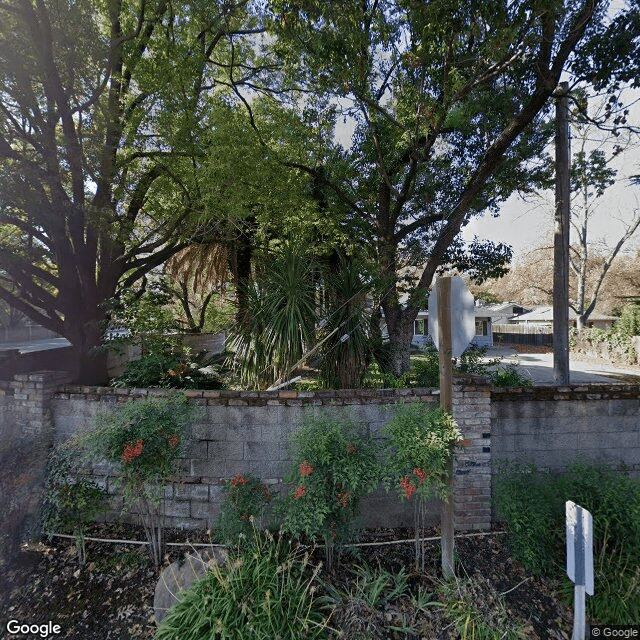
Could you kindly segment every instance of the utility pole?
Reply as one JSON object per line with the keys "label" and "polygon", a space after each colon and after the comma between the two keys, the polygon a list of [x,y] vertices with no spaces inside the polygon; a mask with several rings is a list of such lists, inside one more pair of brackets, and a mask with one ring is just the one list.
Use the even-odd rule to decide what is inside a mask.
{"label": "utility pole", "polygon": [[555,217],[554,240],[554,276],[553,299],[553,348],[554,376],[556,384],[565,385],[569,383],[569,244],[570,222],[570,184],[569,180],[570,162],[570,152],[568,110],[568,82],[561,82],[553,94],[556,99],[555,168]]}

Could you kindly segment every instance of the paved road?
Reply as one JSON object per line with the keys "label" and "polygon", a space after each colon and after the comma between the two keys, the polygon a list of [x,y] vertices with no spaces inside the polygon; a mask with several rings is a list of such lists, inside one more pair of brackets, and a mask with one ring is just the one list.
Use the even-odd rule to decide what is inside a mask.
{"label": "paved road", "polygon": [[[513,349],[506,347],[493,347],[487,353],[485,359],[500,358],[504,364],[517,364],[519,372],[530,377],[536,384],[554,384],[553,365],[553,353],[518,353]],[[640,381],[640,369],[627,368],[604,364],[588,363],[570,358],[570,383],[603,382],[601,383]]]}
{"label": "paved road", "polygon": [[0,342],[0,351],[19,350],[20,353],[31,353],[33,352],[60,348],[70,346],[70,342],[64,338],[50,338],[38,340],[15,342]]}

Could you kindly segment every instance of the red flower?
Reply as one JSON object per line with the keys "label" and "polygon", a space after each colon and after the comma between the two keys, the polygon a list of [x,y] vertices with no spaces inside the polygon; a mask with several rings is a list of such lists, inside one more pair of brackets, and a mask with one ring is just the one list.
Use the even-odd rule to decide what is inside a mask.
{"label": "red flower", "polygon": [[413,494],[416,490],[415,486],[408,477],[404,476],[400,481],[400,484],[405,493],[407,499],[410,499]]}
{"label": "red flower", "polygon": [[352,454],[356,452],[356,448],[354,444],[350,442],[347,445],[346,450],[348,454]]}
{"label": "red flower", "polygon": [[179,445],[180,439],[178,435],[173,435],[168,439],[168,443],[170,447],[171,448],[175,448]]}
{"label": "red flower", "polygon": [[299,470],[302,477],[309,476],[313,472],[313,468],[305,459],[299,466]]}
{"label": "red flower", "polygon": [[231,481],[231,487],[235,487],[239,485],[243,485],[247,483],[248,482],[246,478],[242,475],[238,473]]}
{"label": "red flower", "polygon": [[419,479],[421,484],[423,483],[426,477],[426,475],[425,471],[420,468],[416,468],[413,470],[413,474],[417,476]]}
{"label": "red flower", "polygon": [[304,496],[306,492],[306,488],[302,485],[299,485],[296,490],[294,494],[294,499],[298,500],[303,496]]}
{"label": "red flower", "polygon": [[140,456],[143,450],[143,440],[139,439],[133,444],[130,443],[125,445],[122,454],[122,458],[123,462],[127,463],[136,458]]}

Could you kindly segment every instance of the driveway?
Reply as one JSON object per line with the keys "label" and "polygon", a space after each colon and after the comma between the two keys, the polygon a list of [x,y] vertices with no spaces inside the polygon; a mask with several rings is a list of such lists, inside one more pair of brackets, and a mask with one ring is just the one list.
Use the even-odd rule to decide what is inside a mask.
{"label": "driveway", "polygon": [[[528,376],[537,384],[555,384],[553,369],[553,353],[517,353],[515,349],[507,347],[493,347],[486,352],[485,360],[499,358],[505,364],[516,364],[521,373]],[[570,357],[570,384],[587,383],[640,382],[640,368],[627,368],[604,364],[587,362],[576,360]]]}

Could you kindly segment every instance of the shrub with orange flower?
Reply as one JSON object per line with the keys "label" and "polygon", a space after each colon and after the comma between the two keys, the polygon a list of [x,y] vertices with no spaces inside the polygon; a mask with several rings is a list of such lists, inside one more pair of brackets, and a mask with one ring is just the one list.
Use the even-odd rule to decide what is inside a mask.
{"label": "shrub with orange flower", "polygon": [[310,538],[321,536],[324,540],[327,566],[331,566],[334,546],[345,539],[357,515],[360,499],[378,486],[380,474],[377,445],[371,435],[359,425],[344,418],[338,419],[324,415],[314,416],[305,416],[303,425],[293,434],[290,442],[291,472],[285,478],[291,489],[284,503],[283,530],[294,535],[304,534]]}
{"label": "shrub with orange flower", "polygon": [[237,474],[230,482],[232,487],[238,487],[236,486],[247,484],[247,480],[243,475],[239,474]]}
{"label": "shrub with orange flower", "polygon": [[121,456],[122,460],[125,464],[140,456],[143,450],[144,444],[142,439],[138,439],[134,444],[129,443],[125,445]]}
{"label": "shrub with orange flower", "polygon": [[426,478],[426,473],[423,469],[419,468],[414,468],[413,473],[413,474],[418,477],[421,486],[423,484]]}
{"label": "shrub with orange flower", "polygon": [[410,499],[415,491],[416,491],[416,487],[406,475],[400,481],[400,485],[406,495],[407,499]]}
{"label": "shrub with orange flower", "polygon": [[305,460],[299,465],[299,471],[301,476],[304,477],[311,475],[313,471],[313,467]]}
{"label": "shrub with orange flower", "polygon": [[183,448],[190,441],[187,426],[195,417],[197,410],[185,397],[176,395],[168,398],[153,398],[129,402],[98,416],[96,430],[90,445],[97,454],[103,455],[110,462],[119,464],[122,472],[118,478],[122,485],[125,508],[139,514],[147,536],[151,556],[155,565],[160,566],[163,555],[164,489],[177,472]]}

